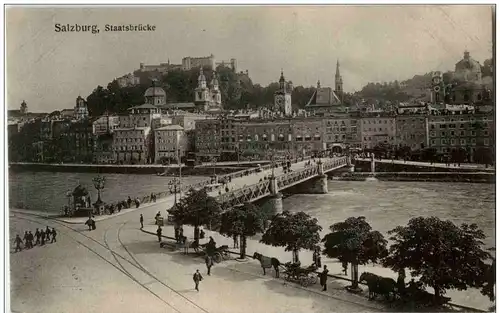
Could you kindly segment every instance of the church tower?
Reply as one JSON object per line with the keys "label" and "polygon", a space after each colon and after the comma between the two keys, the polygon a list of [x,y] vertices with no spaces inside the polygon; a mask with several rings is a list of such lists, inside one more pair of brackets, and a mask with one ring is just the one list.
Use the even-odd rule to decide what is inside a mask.
{"label": "church tower", "polygon": [[198,78],[198,85],[196,89],[195,90],[195,102],[196,108],[200,111],[206,111],[208,105],[210,101],[210,93],[208,87],[207,89],[207,84],[206,79],[203,72],[203,67],[200,67],[200,72]]}
{"label": "church tower", "polygon": [[23,114],[27,114],[28,112],[28,108],[26,102],[23,100],[20,107],[20,113]]}
{"label": "church tower", "polygon": [[343,82],[342,77],[340,74],[340,69],[339,60],[337,60],[336,70],[335,79],[335,92],[336,94],[339,98],[341,102],[342,104],[343,102]]}
{"label": "church tower", "polygon": [[286,82],[283,73],[283,71],[281,71],[281,75],[279,81],[279,86],[280,84],[279,90],[275,92],[275,107],[278,111],[286,116],[290,116],[292,114],[291,91]]}
{"label": "church tower", "polygon": [[78,96],[76,100],[75,109],[74,107],[75,117],[78,121],[79,120],[88,118],[89,114],[85,100],[80,96]]}
{"label": "church tower", "polygon": [[213,76],[211,84],[212,89],[211,90],[212,101],[212,105],[220,108],[221,106],[221,94],[217,77],[217,74],[214,70],[213,72]]}

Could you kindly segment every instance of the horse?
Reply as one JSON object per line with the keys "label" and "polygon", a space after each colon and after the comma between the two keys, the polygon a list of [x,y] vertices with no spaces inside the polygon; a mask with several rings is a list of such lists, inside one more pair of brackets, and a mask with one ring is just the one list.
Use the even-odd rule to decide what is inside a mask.
{"label": "horse", "polygon": [[263,256],[262,254],[255,252],[253,256],[253,259],[257,259],[260,263],[263,270],[263,274],[266,275],[266,268],[274,268],[275,272],[275,277],[279,279],[279,266],[281,265],[280,261],[276,258]]}
{"label": "horse", "polygon": [[384,295],[388,301],[391,293],[393,294],[393,300],[395,296],[396,282],[393,278],[382,277],[372,273],[365,272],[360,275],[359,282],[366,281],[369,289],[369,299],[371,300],[375,299],[377,294],[380,295]]}
{"label": "horse", "polygon": [[198,241],[197,240],[189,241],[187,239],[184,235],[183,238],[184,236],[183,240],[184,254],[188,254],[189,250],[189,248],[191,248],[197,253],[199,252],[199,248],[200,246]]}

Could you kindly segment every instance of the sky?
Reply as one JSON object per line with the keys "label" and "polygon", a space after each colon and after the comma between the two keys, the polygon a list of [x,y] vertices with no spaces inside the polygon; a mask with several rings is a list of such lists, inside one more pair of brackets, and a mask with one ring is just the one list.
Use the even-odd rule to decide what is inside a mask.
{"label": "sky", "polygon": [[[322,86],[333,86],[336,64],[338,58],[345,91],[352,92],[361,88],[367,83],[409,79],[415,75],[437,70],[448,71],[463,57],[464,50],[468,50],[473,58],[481,62],[492,57],[492,6],[466,5],[416,5],[394,6],[383,5],[323,6],[295,6],[241,6],[85,7],[71,6],[45,7],[9,6],[6,11],[6,85],[8,109],[18,109],[22,100],[26,101],[30,112],[47,112],[74,107],[78,95],[86,98],[97,85],[105,86],[114,79],[138,69],[140,63],[155,64],[166,62],[180,64],[183,57],[215,56],[216,60],[237,59],[238,71],[248,70],[253,82],[264,86],[278,80],[282,69],[287,80],[291,80],[295,85],[314,86],[320,79]],[[140,24],[156,25],[155,32],[128,32],[118,33],[104,32],[105,25]],[[80,32],[56,33],[55,23],[65,24],[98,25],[101,33]]]}

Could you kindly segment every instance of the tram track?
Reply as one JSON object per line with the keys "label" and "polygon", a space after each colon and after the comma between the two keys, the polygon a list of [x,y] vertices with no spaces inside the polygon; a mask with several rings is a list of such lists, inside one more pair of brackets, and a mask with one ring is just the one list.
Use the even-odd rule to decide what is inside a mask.
{"label": "tram track", "polygon": [[[161,281],[142,266],[124,245],[120,238],[119,240],[120,244],[129,255],[137,264],[135,264],[126,258],[114,251],[109,245],[106,238],[104,240],[106,244],[103,244],[97,240],[61,222],[41,217],[33,219],[19,216],[15,214],[9,216],[16,219],[24,220],[41,225],[47,225],[40,222],[39,219],[45,219],[52,223],[63,227],[73,232],[78,234],[95,243],[110,252],[118,266],[114,264],[104,256],[81,241],[72,236],[67,234],[72,240],[84,247],[117,270],[136,283],[141,287],[167,305],[172,308],[176,312],[183,313],[177,309],[145,285],[140,282],[128,271],[124,268],[122,263],[117,260],[121,259],[129,264],[136,269],[150,277],[155,281],[167,288],[198,309],[206,313],[210,312],[201,307],[171,287]],[[112,226],[110,226],[104,233],[105,236]],[[128,222],[121,224],[120,229]]]}

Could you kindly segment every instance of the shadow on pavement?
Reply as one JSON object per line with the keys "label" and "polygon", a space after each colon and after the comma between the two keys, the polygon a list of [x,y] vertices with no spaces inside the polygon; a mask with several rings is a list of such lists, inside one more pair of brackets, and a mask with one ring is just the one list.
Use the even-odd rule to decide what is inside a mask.
{"label": "shadow on pavement", "polygon": [[260,277],[253,274],[252,269],[241,269],[241,263],[238,267],[231,265],[227,266],[221,265],[216,264],[211,270],[211,274],[220,278],[233,282],[241,282],[255,280],[262,278],[265,278],[265,276]]}
{"label": "shadow on pavement", "polygon": [[165,249],[161,248],[159,242],[155,241],[142,241],[140,242],[134,242],[128,243],[125,245],[128,250],[133,254],[163,254],[169,252]]}
{"label": "shadow on pavement", "polygon": [[197,255],[193,252],[192,251],[188,254],[184,254],[184,253],[183,249],[182,249],[178,251],[172,251],[167,249],[166,247],[165,251],[169,251],[168,252],[171,258],[171,261],[181,265],[199,265],[201,271],[201,267],[206,268],[204,260],[202,256],[201,255]]}

